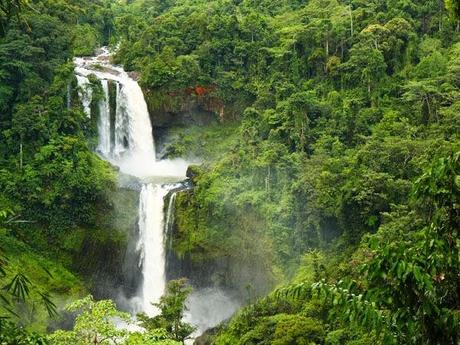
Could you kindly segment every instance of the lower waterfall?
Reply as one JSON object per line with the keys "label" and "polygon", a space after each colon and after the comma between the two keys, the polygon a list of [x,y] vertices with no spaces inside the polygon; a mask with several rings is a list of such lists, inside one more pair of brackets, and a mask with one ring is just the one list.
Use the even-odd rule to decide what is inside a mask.
{"label": "lower waterfall", "polygon": [[164,239],[164,216],[163,212],[164,204],[164,198],[168,192],[168,188],[160,185],[147,184],[143,186],[140,194],[139,213],[139,240],[137,248],[140,252],[140,264],[142,268],[144,282],[142,288],[142,310],[149,315],[154,315],[158,313],[157,308],[152,305],[152,302],[158,302],[165,290],[165,262]]}

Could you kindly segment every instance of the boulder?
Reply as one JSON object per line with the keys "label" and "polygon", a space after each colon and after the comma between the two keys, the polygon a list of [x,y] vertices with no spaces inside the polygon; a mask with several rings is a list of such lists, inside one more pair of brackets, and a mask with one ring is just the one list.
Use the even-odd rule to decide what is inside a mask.
{"label": "boulder", "polygon": [[201,174],[202,174],[202,167],[198,165],[190,165],[187,170],[186,175],[186,177],[190,179],[193,182],[195,182],[197,177]]}

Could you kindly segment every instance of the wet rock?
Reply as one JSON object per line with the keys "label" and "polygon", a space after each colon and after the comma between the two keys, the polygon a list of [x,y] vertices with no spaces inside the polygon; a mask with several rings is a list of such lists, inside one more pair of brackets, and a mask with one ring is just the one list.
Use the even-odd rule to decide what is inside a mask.
{"label": "wet rock", "polygon": [[132,72],[128,72],[129,77],[136,81],[138,81],[140,78],[141,74],[139,72],[135,71],[130,71]]}
{"label": "wet rock", "polygon": [[194,345],[212,345],[213,341],[215,338],[219,330],[219,327],[215,327],[215,328],[208,329],[208,330],[204,332],[201,336],[197,337],[194,342]]}
{"label": "wet rock", "polygon": [[196,178],[202,173],[202,169],[201,166],[197,165],[190,165],[187,170],[186,175],[186,177],[190,179],[193,182],[195,182]]}
{"label": "wet rock", "polygon": [[202,86],[196,91],[189,91],[187,89],[172,91],[168,91],[144,89],[144,93],[151,117],[152,126],[155,128],[168,128],[178,126],[183,126],[198,125],[203,126],[218,122],[221,111],[223,107],[223,102],[215,96],[204,92]]}

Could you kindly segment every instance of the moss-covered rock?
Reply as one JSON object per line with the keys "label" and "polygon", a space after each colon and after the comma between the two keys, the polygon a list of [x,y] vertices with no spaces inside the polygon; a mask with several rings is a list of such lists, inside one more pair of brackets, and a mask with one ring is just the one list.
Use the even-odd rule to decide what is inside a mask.
{"label": "moss-covered rock", "polygon": [[171,92],[159,90],[154,90],[144,89],[145,98],[151,115],[152,127],[166,127],[183,126],[198,125],[202,126],[209,125],[218,121],[220,115],[223,109],[223,103],[216,97],[208,95],[201,96],[185,90],[175,92]]}
{"label": "moss-covered rock", "polygon": [[138,192],[124,188],[120,188],[110,192],[108,196],[111,204],[111,209],[99,213],[98,222],[94,228],[78,229],[67,234],[64,241],[67,251],[71,252],[72,260],[71,267],[85,277],[93,294],[97,297],[106,298],[113,298],[112,293],[118,287],[122,286],[125,279],[124,263],[129,241],[136,228],[138,200]]}
{"label": "moss-covered rock", "polygon": [[179,262],[185,270],[184,274],[192,279],[210,282],[226,288],[234,289],[239,292],[242,298],[253,298],[267,292],[274,285],[273,266],[273,258],[270,253],[271,247],[270,241],[260,232],[263,222],[253,209],[231,209],[224,205],[220,208],[221,200],[213,200],[219,195],[206,193],[200,188],[207,183],[209,177],[206,173],[193,177],[198,187],[177,194],[175,208],[175,225],[173,233],[172,248]]}
{"label": "moss-covered rock", "polygon": [[192,126],[184,126],[174,127],[165,131],[155,132],[155,141],[161,157],[168,158],[187,158],[200,161],[207,163],[214,161],[228,151],[228,147],[233,146],[236,141],[236,137],[238,126],[236,123],[217,123],[205,126],[196,125]]}
{"label": "moss-covered rock", "polygon": [[197,165],[190,165],[187,170],[186,175],[186,177],[190,179],[192,182],[196,182],[198,177],[203,173],[203,169],[201,166]]}

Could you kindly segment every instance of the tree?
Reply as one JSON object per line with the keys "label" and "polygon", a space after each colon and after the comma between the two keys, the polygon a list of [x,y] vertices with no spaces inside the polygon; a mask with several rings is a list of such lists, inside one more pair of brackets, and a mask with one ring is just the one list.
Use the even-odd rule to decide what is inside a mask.
{"label": "tree", "polygon": [[371,97],[373,93],[377,92],[379,83],[384,77],[387,66],[383,54],[379,49],[363,44],[357,44],[351,49],[350,53],[351,55],[349,60],[341,65],[346,74],[345,79],[353,86],[355,86],[354,82],[359,79],[365,85],[369,97]]}
{"label": "tree", "polygon": [[24,8],[29,5],[27,1],[21,0],[0,0],[0,37],[3,37],[5,35],[11,20],[15,18],[19,19],[20,14],[23,12]]}
{"label": "tree", "polygon": [[460,20],[460,1],[458,0],[446,0],[445,3],[446,3],[446,7],[454,19],[455,18],[457,21]]}
{"label": "tree", "polygon": [[48,337],[51,344],[56,345],[72,344],[79,345],[98,345],[116,343],[126,336],[126,332],[116,327],[114,320],[115,318],[125,322],[129,322],[130,318],[129,314],[118,311],[112,301],[108,300],[98,301],[94,301],[93,297],[90,295],[82,299],[74,302],[66,307],[67,311],[80,313],[76,319],[73,331],[57,331]]}
{"label": "tree", "polygon": [[[12,328],[13,324],[7,322],[8,317],[19,317],[14,309],[17,304],[28,303],[31,293],[36,293],[39,297],[43,305],[46,309],[50,317],[57,316],[56,306],[51,299],[49,293],[38,288],[34,282],[30,280],[24,272],[12,272],[8,265],[8,257],[4,254],[4,250],[0,245],[0,283],[4,284],[0,292],[0,329],[2,326]],[[0,230],[9,223],[13,223],[18,221],[18,217],[11,209],[4,209],[0,211]],[[41,267],[50,277],[51,273],[44,267]]]}
{"label": "tree", "polygon": [[70,312],[78,313],[73,330],[67,331],[59,330],[49,335],[47,339],[51,345],[118,345],[178,345],[178,343],[170,338],[165,330],[157,328],[150,329],[146,332],[132,331],[128,330],[130,326],[136,326],[132,317],[127,313],[118,311],[113,301],[107,300],[95,301],[91,295],[67,305],[66,310]]}
{"label": "tree", "polygon": [[13,323],[9,321],[4,319],[0,319],[0,344],[17,345],[49,345],[45,337],[36,333],[31,333],[24,329],[19,327]]}
{"label": "tree", "polygon": [[324,48],[324,52],[326,59],[327,59],[334,48],[336,53],[341,48],[341,54],[343,57],[344,41],[348,38],[346,37],[353,34],[347,31],[350,25],[349,9],[336,0],[321,1],[315,0],[309,2],[305,9],[304,14],[309,20],[307,27],[313,32],[318,43]]}
{"label": "tree", "polygon": [[388,224],[365,243],[365,255],[370,259],[366,260],[359,271],[364,279],[344,280],[334,285],[324,283],[316,284],[337,313],[349,322],[359,324],[371,330],[376,330],[381,333],[385,344],[427,344],[454,345],[458,344],[460,329],[458,310],[460,306],[460,264],[459,260],[460,244],[458,240],[460,225],[460,213],[458,207],[460,200],[460,151],[439,160],[416,181],[414,191],[417,210],[422,213],[417,218],[421,220],[426,219],[427,225],[421,229],[410,229],[421,222],[414,223],[414,218],[401,217]]}
{"label": "tree", "polygon": [[186,301],[192,290],[188,287],[185,279],[178,280],[173,280],[168,283],[165,295],[160,298],[160,302],[152,304],[161,310],[161,315],[151,318],[144,314],[140,314],[138,317],[141,321],[140,325],[149,331],[160,328],[165,328],[172,339],[184,343],[195,329],[193,326],[183,321],[184,311],[186,311]]}
{"label": "tree", "polygon": [[404,86],[405,92],[403,95],[403,99],[409,103],[418,104],[421,115],[418,121],[426,125],[431,122],[439,121],[438,115],[439,101],[443,96],[439,90],[438,83],[434,80],[424,80],[422,81],[411,81],[406,85]]}

